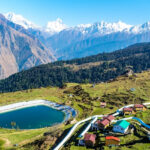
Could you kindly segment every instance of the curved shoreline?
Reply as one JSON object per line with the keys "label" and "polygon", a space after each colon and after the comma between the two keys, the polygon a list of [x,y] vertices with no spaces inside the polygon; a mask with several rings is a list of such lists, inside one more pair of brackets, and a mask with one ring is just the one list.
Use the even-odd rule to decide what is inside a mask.
{"label": "curved shoreline", "polygon": [[42,100],[37,100],[27,101],[15,103],[3,106],[0,106],[0,113],[3,113],[16,110],[19,109],[25,108],[28,107],[36,106],[40,105],[44,105],[52,108],[63,112],[65,113],[65,117],[62,123],[68,120],[72,117],[74,117],[72,118],[76,117],[76,113],[77,114],[75,110],[69,106],[57,104],[57,103],[46,100],[44,100],[40,99]]}

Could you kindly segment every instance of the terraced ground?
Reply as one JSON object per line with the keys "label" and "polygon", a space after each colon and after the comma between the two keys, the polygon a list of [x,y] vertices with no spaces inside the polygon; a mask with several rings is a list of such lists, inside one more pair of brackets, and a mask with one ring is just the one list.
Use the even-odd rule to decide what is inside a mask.
{"label": "terraced ground", "polygon": [[[88,84],[83,84],[69,83],[63,88],[50,87],[37,89],[33,89],[11,93],[6,93],[0,94],[0,105],[6,105],[12,103],[36,99],[45,99],[53,101],[58,103],[63,104],[69,105],[77,110],[78,114],[77,118],[73,121],[69,121],[64,125],[58,125],[57,128],[52,128],[54,127],[49,128],[33,130],[26,130],[22,131],[20,130],[16,130],[0,129],[0,146],[6,149],[34,149],[49,149],[54,143],[58,143],[73,124],[76,120],[80,120],[89,116],[99,114],[106,114],[111,113],[115,111],[122,106],[133,103],[139,103],[143,102],[150,101],[150,71],[146,71],[129,77],[123,76],[119,77],[112,81],[106,83],[102,83],[94,85]],[[122,146],[121,149],[130,149],[134,148],[135,149],[141,146],[146,148],[150,146],[149,144],[137,142],[138,143],[132,143],[127,146],[127,145]],[[65,148],[74,149],[79,149],[76,147],[74,142],[70,141]],[[107,107],[102,109],[100,106],[101,100],[107,102]],[[143,115],[143,122],[146,115],[148,116],[149,112],[146,112],[137,117],[142,118]],[[129,142],[129,138],[127,138],[128,142],[125,139],[124,144]],[[131,141],[137,137],[131,136]],[[42,134],[47,133],[45,136]],[[18,144],[15,147],[14,144]],[[105,149],[109,149],[106,146]],[[141,140],[140,138],[136,140]]]}

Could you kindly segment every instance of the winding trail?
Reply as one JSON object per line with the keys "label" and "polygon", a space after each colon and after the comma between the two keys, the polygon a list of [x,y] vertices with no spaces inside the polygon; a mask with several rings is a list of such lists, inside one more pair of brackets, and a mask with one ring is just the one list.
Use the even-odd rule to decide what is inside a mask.
{"label": "winding trail", "polygon": [[[102,117],[106,115],[94,115],[96,116],[92,116],[78,122],[72,127],[68,133],[64,138],[53,150],[59,150],[62,146],[63,148],[63,146],[69,139],[79,125],[83,123],[93,119],[93,121],[96,121],[98,117]],[[134,104],[130,104],[130,105],[125,106],[119,109],[114,113],[111,115],[115,116],[119,115],[123,110],[123,108],[132,107],[134,106]],[[81,134],[82,137],[88,130],[91,126],[92,120],[90,123],[86,128]],[[143,105],[150,105],[150,102],[146,103],[143,103]],[[135,119],[137,117],[128,117],[131,119],[135,118],[134,119],[137,120]],[[146,125],[141,119],[140,122],[144,124],[145,125]],[[126,118],[124,118],[125,121],[125,119],[129,120]],[[138,119],[139,121],[139,118]]]}

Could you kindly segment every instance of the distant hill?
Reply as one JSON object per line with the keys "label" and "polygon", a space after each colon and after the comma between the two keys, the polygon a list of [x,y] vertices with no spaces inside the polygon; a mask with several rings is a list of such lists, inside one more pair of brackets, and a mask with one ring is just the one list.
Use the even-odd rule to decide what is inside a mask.
{"label": "distant hill", "polygon": [[96,83],[104,81],[107,81],[121,75],[125,73],[127,69],[131,69],[135,72],[141,72],[142,70],[146,70],[150,68],[150,43],[144,43],[140,44],[136,44],[126,48],[122,50],[120,50],[110,53],[105,53],[93,56],[67,61],[58,61],[56,62],[38,66],[39,67],[34,67],[26,71],[23,71],[15,74],[4,80],[0,80],[0,92],[7,92],[36,88],[50,86],[62,86],[62,84],[68,82],[85,83],[89,82],[90,83]]}

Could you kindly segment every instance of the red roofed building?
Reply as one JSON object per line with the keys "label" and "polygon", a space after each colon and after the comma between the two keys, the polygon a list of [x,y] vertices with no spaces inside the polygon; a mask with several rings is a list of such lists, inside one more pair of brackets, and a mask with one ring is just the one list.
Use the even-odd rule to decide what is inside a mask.
{"label": "red roofed building", "polygon": [[135,114],[135,112],[133,108],[131,107],[127,107],[129,108],[123,108],[123,113],[124,115],[129,114],[130,115],[131,114]]}
{"label": "red roofed building", "polygon": [[106,138],[105,136],[105,141],[106,139],[105,144],[107,146],[115,146],[120,144],[120,139],[116,137],[112,136],[107,136]]}
{"label": "red roofed building", "polygon": [[114,120],[116,118],[112,115],[109,115],[105,117],[102,119],[106,119],[110,121],[110,122]]}
{"label": "red roofed building", "polygon": [[146,106],[142,104],[135,104],[134,106],[134,110],[137,111],[145,111],[146,110]]}
{"label": "red roofed building", "polygon": [[96,135],[94,134],[90,134],[86,133],[84,136],[85,145],[91,147],[93,147],[96,141]]}
{"label": "red roofed building", "polygon": [[104,120],[99,120],[97,121],[99,128],[104,129],[109,126],[110,122],[108,119],[102,119]]}

